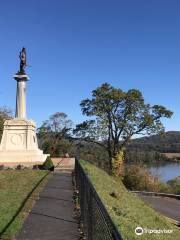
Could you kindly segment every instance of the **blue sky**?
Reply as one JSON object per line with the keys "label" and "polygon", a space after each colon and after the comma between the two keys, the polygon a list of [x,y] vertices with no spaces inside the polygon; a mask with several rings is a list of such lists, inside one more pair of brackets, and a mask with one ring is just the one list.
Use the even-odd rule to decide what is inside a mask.
{"label": "blue sky", "polygon": [[175,0],[153,0],[149,1],[141,0],[128,0],[124,1],[118,0],[37,0],[26,1],[18,0],[14,1],[6,0],[1,1],[0,14],[0,106],[6,105],[15,110],[16,81],[11,77],[17,72],[19,65],[18,53],[24,45],[27,50],[28,64],[33,66],[27,69],[30,80],[27,84],[27,107],[28,117],[36,121],[38,126],[52,114],[57,111],[66,112],[75,123],[81,122],[84,118],[81,113],[79,104],[82,99],[90,96],[91,91],[105,82],[109,82],[114,86],[127,90],[131,88],[136,88],[142,91],[146,101],[152,104],[162,104],[174,112],[172,119],[163,121],[167,130],[180,130],[180,109],[179,105],[180,99],[180,13],[180,2]]}

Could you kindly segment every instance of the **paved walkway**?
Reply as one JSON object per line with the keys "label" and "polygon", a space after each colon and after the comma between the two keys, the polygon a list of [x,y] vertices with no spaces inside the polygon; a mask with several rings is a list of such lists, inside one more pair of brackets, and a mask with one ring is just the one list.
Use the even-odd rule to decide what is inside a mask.
{"label": "paved walkway", "polygon": [[79,239],[79,236],[77,220],[74,217],[74,212],[73,191],[72,182],[71,171],[62,172],[58,171],[53,173],[53,175],[41,193],[39,199],[34,206],[28,217],[25,221],[22,229],[16,239],[19,240],[75,240]]}
{"label": "paved walkway", "polygon": [[137,195],[143,200],[148,203],[156,210],[162,214],[166,216],[179,222],[180,222],[180,200],[175,199],[166,197],[150,196],[139,194]]}

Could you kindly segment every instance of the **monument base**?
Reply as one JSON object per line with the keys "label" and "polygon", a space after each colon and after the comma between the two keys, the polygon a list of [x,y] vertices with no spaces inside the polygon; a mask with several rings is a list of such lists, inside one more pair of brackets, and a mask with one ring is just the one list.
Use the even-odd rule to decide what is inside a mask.
{"label": "monument base", "polygon": [[9,163],[13,163],[17,165],[20,164],[25,165],[29,165],[41,164],[46,160],[47,156],[50,156],[47,154],[43,154],[43,151],[38,148],[35,123],[31,120],[29,120],[21,118],[14,118],[16,119],[7,120],[5,121],[4,126],[3,134],[0,147],[0,165],[6,165]]}

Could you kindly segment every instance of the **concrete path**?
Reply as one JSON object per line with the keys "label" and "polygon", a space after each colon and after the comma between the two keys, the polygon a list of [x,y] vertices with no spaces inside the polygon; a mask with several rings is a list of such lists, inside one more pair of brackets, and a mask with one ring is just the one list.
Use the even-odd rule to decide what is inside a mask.
{"label": "concrete path", "polygon": [[166,216],[179,222],[180,222],[180,200],[175,199],[166,197],[150,196],[139,194],[137,195],[143,200],[148,203],[156,210],[162,214]]}
{"label": "concrete path", "polygon": [[39,199],[34,206],[28,217],[25,221],[22,229],[16,239],[19,240],[75,240],[79,239],[79,236],[77,220],[74,218],[75,214],[74,213],[73,190],[71,172],[70,170],[65,172],[59,171],[54,172],[52,176],[49,181],[40,194],[40,198]]}

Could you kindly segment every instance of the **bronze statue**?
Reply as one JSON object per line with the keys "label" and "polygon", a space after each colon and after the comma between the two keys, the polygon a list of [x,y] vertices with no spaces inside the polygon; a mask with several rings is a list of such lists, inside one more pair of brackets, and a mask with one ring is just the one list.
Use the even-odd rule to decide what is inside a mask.
{"label": "bronze statue", "polygon": [[23,47],[19,55],[20,61],[20,69],[19,73],[24,74],[25,74],[25,67],[27,66],[26,63],[26,49]]}

